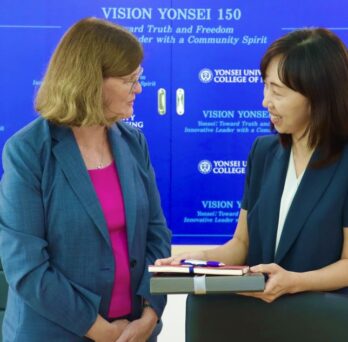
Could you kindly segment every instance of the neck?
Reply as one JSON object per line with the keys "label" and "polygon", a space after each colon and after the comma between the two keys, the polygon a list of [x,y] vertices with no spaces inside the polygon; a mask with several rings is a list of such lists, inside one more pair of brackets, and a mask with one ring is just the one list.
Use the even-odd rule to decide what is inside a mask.
{"label": "neck", "polygon": [[73,127],[72,130],[76,139],[78,143],[83,145],[86,147],[91,147],[100,145],[101,143],[105,141],[106,135],[106,130],[105,126],[101,126],[97,125],[96,126],[80,127]]}
{"label": "neck", "polygon": [[91,126],[89,127],[73,127],[72,130],[84,161],[87,169],[93,169],[97,168],[99,169],[110,163],[112,160],[112,155],[107,139],[107,132],[106,127],[100,126]]}
{"label": "neck", "polygon": [[292,149],[293,159],[295,167],[296,175],[298,177],[302,174],[307,167],[311,157],[314,149],[308,146],[308,135],[303,137],[299,139],[292,137]]}
{"label": "neck", "polygon": [[311,155],[313,151],[313,147],[312,149],[308,144],[308,133],[307,135],[298,137],[292,136],[292,145],[293,153],[298,155],[305,156]]}

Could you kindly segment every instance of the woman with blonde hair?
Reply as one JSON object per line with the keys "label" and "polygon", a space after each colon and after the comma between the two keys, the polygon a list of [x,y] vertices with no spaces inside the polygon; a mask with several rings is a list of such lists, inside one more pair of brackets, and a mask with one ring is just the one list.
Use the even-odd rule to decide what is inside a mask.
{"label": "woman with blonde hair", "polygon": [[42,115],[10,138],[4,147],[3,158],[4,174],[0,184],[0,251],[5,274],[9,284],[8,300],[3,325],[3,338],[5,342],[70,341],[155,341],[161,326],[160,320],[166,301],[164,296],[150,296],[147,265],[158,259],[168,256],[170,251],[170,233],[166,225],[145,138],[142,133],[120,121],[132,115],[135,98],[141,91],[139,80],[143,69],[140,65],[143,57],[142,47],[135,37],[120,26],[94,18],[88,18],[78,22],[67,31],[55,50],[36,98],[36,109]]}

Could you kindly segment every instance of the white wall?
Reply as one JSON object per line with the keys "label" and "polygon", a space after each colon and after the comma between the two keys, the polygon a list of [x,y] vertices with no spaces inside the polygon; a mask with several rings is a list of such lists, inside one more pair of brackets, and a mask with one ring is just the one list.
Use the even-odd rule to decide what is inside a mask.
{"label": "white wall", "polygon": [[[168,301],[164,313],[162,317],[163,325],[163,329],[158,338],[158,342],[185,342],[185,309],[186,299],[187,295],[168,295]],[[172,246],[172,255],[174,255],[185,252],[189,251],[200,250],[214,247],[216,246],[188,246],[190,245],[181,246]]]}

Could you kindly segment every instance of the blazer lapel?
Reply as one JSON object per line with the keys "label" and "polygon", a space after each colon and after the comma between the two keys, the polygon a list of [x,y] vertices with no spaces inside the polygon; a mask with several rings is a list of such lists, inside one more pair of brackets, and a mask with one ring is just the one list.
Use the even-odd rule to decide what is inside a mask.
{"label": "blazer lapel", "polygon": [[[336,170],[338,164],[337,162],[323,168],[317,169],[308,168],[305,172],[294,198],[286,218],[282,234],[279,243],[275,259],[275,263],[280,263],[295,241],[301,230],[306,220],[322,196],[329,184]],[[315,151],[310,161],[318,160],[319,156],[319,152]]]}
{"label": "blazer lapel", "polygon": [[280,201],[282,195],[289,158],[290,150],[286,149],[279,145],[274,154],[269,155],[265,163],[267,176],[264,181],[265,182],[261,192],[259,200],[260,202],[259,214],[260,230],[262,244],[263,258],[263,263],[269,263],[274,261],[274,252],[276,235],[278,224]]}
{"label": "blazer lapel", "polygon": [[111,144],[112,151],[117,168],[120,181],[124,201],[127,230],[128,244],[129,251],[131,251],[132,242],[134,237],[136,220],[136,196],[134,168],[134,162],[131,160],[133,157],[128,145],[122,138],[122,134],[117,124],[112,126],[109,132],[109,140]]}
{"label": "blazer lapel", "polygon": [[67,180],[87,212],[96,225],[98,229],[106,241],[110,246],[110,241],[106,223],[102,211],[100,204],[92,184],[73,134],[70,128],[55,126],[51,125],[52,136],[56,141],[56,142],[52,150],[60,167],[65,175]]}

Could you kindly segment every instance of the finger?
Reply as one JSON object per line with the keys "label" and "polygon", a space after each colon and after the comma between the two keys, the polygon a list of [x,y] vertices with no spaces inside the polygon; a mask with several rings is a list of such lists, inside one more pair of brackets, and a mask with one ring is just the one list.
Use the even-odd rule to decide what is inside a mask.
{"label": "finger", "polygon": [[181,264],[182,258],[179,256],[175,256],[177,257],[173,257],[171,263],[169,264],[173,265],[177,265]]}
{"label": "finger", "polygon": [[115,325],[123,325],[125,326],[129,324],[130,323],[129,320],[125,319],[117,319],[111,322],[111,323]]}
{"label": "finger", "polygon": [[265,287],[264,292],[271,293],[279,292],[280,288],[279,283],[279,281],[276,276],[272,276],[274,277],[269,277],[265,285]]}
{"label": "finger", "polygon": [[259,299],[261,299],[261,300],[267,303],[271,303],[273,300],[267,297],[263,297]]}
{"label": "finger", "polygon": [[171,263],[173,259],[173,257],[167,257],[169,258],[158,259],[155,261],[155,265],[159,266],[162,265],[166,265],[171,264]]}
{"label": "finger", "polygon": [[242,293],[237,293],[246,296],[251,297],[262,300],[263,301],[269,303],[276,299],[276,297],[272,295],[266,295],[265,293],[261,292],[246,292]]}
{"label": "finger", "polygon": [[247,291],[249,292],[237,292],[237,294],[246,295],[261,295],[264,293],[260,291],[249,291],[251,292]]}
{"label": "finger", "polygon": [[244,296],[251,297],[259,298],[263,296],[263,292],[239,292],[236,294]]}
{"label": "finger", "polygon": [[130,321],[126,319],[123,319],[119,320],[120,322],[126,325],[127,325],[131,322]]}
{"label": "finger", "polygon": [[257,265],[250,267],[250,271],[253,272],[262,272],[263,268],[264,265],[262,264],[258,264],[260,265]]}
{"label": "finger", "polygon": [[128,325],[130,322],[127,320],[122,320],[122,321],[121,325],[124,330]]}
{"label": "finger", "polygon": [[129,333],[126,331],[125,331],[121,333],[117,339],[116,342],[128,342],[129,338]]}
{"label": "finger", "polygon": [[271,286],[267,286],[267,283],[264,292],[265,296],[273,301],[274,300],[279,297],[283,294],[283,292],[279,286],[272,284]]}
{"label": "finger", "polygon": [[265,294],[263,300],[267,302],[268,303],[270,303],[277,299],[280,296],[276,294]]}
{"label": "finger", "polygon": [[256,297],[254,295],[246,293],[236,293],[239,295],[247,297]]}
{"label": "finger", "polygon": [[253,266],[250,268],[251,272],[271,273],[274,273],[278,268],[276,264],[258,264],[260,265]]}

